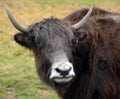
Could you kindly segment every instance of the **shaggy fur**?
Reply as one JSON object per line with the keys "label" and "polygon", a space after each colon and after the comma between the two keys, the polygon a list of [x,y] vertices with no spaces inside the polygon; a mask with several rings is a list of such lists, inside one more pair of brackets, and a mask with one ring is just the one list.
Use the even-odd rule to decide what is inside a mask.
{"label": "shaggy fur", "polygon": [[[94,8],[94,9],[91,16],[87,22],[83,27],[78,30],[80,34],[84,33],[88,34],[86,39],[82,40],[83,41],[79,40],[79,43],[75,50],[76,55],[75,56],[79,57],[79,59],[83,61],[83,62],[82,66],[81,66],[80,62],[79,65],[81,68],[83,65],[83,71],[77,69],[78,72],[79,70],[79,75],[75,78],[77,79],[75,85],[77,85],[77,88],[75,89],[69,89],[71,92],[71,96],[70,95],[70,91],[68,96],[63,99],[119,99],[120,97],[120,50],[120,14],[118,13],[112,13],[98,8]],[[69,20],[71,23],[72,25],[74,22],[78,22],[85,14],[88,10],[89,9],[82,9],[84,10],[80,10],[66,17],[65,20]],[[73,67],[77,68],[79,67],[75,66]],[[70,97],[74,96],[75,97],[71,98]],[[73,94],[73,92],[75,92],[74,95]],[[76,89],[76,93],[75,91]]]}
{"label": "shaggy fur", "polygon": [[[20,33],[15,35],[15,41],[23,46],[24,46],[32,50],[35,56],[35,60],[38,74],[43,82],[44,82],[53,88],[55,89],[58,94],[62,99],[120,99],[120,14],[118,13],[114,13],[103,10],[98,8],[94,8],[91,16],[84,26],[77,30],[72,30],[71,25],[77,22],[87,13],[88,9],[84,9],[77,11],[73,13],[61,20],[53,18],[47,19],[41,22],[39,22],[33,25],[29,26],[28,31],[30,32],[26,33]],[[59,84],[49,79],[49,78],[51,67],[50,59],[51,59],[50,53],[55,51],[59,49],[63,49],[65,51],[70,62],[72,62],[74,66],[74,70],[76,75],[74,79],[71,81],[67,83],[59,83]],[[80,41],[79,42],[76,46],[76,40]],[[73,34],[74,32],[75,36],[74,38]]]}

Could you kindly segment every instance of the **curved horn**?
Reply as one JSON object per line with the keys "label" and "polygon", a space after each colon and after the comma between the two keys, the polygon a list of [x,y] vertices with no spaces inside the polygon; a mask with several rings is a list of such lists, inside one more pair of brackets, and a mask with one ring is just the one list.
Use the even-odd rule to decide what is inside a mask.
{"label": "curved horn", "polygon": [[83,25],[84,25],[90,16],[92,12],[93,8],[93,6],[91,6],[89,10],[85,16],[84,16],[82,20],[81,20],[77,23],[72,26],[73,29],[78,29]]}
{"label": "curved horn", "polygon": [[15,27],[17,29],[22,32],[26,32],[25,33],[27,32],[27,27],[23,26],[16,21],[16,20],[12,15],[7,5],[4,5],[4,7],[11,22]]}

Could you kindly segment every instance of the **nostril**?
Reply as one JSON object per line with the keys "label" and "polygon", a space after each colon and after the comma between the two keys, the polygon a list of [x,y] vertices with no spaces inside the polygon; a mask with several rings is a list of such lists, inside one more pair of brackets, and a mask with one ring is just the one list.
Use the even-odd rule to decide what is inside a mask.
{"label": "nostril", "polygon": [[66,70],[62,70],[58,68],[55,69],[57,72],[64,76],[69,74],[70,69],[71,71],[71,66],[70,68]]}
{"label": "nostril", "polygon": [[61,73],[61,70],[57,68],[55,70],[59,73]]}

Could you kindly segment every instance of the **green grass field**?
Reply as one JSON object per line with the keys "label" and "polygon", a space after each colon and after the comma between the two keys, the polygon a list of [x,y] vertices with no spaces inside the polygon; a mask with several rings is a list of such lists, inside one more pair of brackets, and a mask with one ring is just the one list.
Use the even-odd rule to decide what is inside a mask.
{"label": "green grass field", "polygon": [[74,11],[84,7],[89,7],[93,4],[100,7],[113,11],[120,11],[120,0],[0,0],[0,99],[59,99],[54,91],[39,80],[39,78],[37,75],[34,61],[34,57],[31,51],[29,51],[15,43],[13,39],[14,34],[18,32],[11,24],[7,16],[3,7],[3,4],[7,4],[18,21],[25,25],[28,25],[39,21],[45,18],[53,16],[56,17],[61,18],[65,16]]}

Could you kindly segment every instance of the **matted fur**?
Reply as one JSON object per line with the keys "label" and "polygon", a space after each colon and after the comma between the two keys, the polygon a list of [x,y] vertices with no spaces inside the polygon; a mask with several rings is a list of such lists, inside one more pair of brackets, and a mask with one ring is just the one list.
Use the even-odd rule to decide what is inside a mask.
{"label": "matted fur", "polygon": [[[22,33],[16,34],[14,38],[15,38],[16,42],[28,48],[33,50],[35,57],[36,66],[38,74],[43,82],[44,82],[53,88],[58,94],[62,99],[120,99],[120,22],[119,17],[120,19],[120,14],[118,13],[114,13],[103,10],[95,7],[93,10],[92,14],[86,24],[81,27],[80,29],[76,30],[74,30],[71,28],[73,24],[78,22],[88,11],[88,9],[85,9],[79,10],[69,15],[63,19],[58,19],[54,18],[46,19],[44,21],[36,23],[33,25],[29,26],[28,31],[28,33]],[[51,53],[59,49],[60,49],[64,50],[70,62],[73,64],[75,73],[76,75],[74,79],[69,82],[65,83],[57,83],[49,79],[50,72],[51,68],[51,64],[50,62],[51,58],[50,53]],[[73,39],[78,39],[79,43],[75,46],[73,46],[72,41]],[[73,33],[75,34],[75,38],[74,38]]]}
{"label": "matted fur", "polygon": [[[88,21],[87,21],[85,25],[78,30],[80,34],[81,33],[85,32],[88,34],[87,39],[81,41],[80,40],[78,45],[75,50],[75,56],[77,56],[82,62],[82,66],[81,64],[78,60],[78,64],[74,65],[75,71],[77,75],[76,78],[69,88],[71,88],[66,91],[66,94],[63,94],[64,99],[119,99],[120,97],[120,19],[120,13],[114,13],[94,7],[92,14]],[[84,9],[75,12],[65,18],[65,20],[68,20],[73,24],[77,22],[87,13],[88,9]]]}

